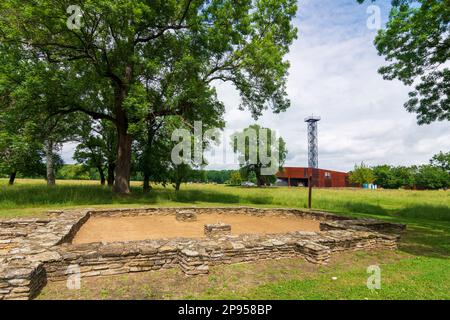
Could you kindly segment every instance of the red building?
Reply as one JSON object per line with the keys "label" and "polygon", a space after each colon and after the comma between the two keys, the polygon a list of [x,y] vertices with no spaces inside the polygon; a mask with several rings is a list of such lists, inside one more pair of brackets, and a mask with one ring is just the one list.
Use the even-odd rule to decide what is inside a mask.
{"label": "red building", "polygon": [[318,169],[299,167],[286,167],[281,171],[276,174],[279,185],[296,186],[308,186],[308,177],[312,176],[312,186],[322,188],[335,187],[349,187],[348,177],[348,173],[329,170],[322,169]]}

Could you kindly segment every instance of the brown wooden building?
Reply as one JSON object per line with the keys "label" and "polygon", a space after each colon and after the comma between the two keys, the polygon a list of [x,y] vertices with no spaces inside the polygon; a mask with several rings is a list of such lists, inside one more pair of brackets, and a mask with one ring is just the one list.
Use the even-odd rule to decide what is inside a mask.
{"label": "brown wooden building", "polygon": [[299,167],[284,167],[283,170],[277,173],[276,176],[278,180],[277,185],[296,186],[308,186],[308,177],[311,176],[312,178],[312,186],[321,188],[336,187],[349,187],[348,173],[329,170],[322,169],[318,169]]}

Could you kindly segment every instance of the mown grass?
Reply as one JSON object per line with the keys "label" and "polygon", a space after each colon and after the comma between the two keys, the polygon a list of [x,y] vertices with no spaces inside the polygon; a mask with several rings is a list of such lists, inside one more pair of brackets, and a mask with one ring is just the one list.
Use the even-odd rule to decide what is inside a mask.
{"label": "mown grass", "polygon": [[[254,264],[222,267],[215,275],[221,279],[206,286],[202,277],[189,281],[190,285],[181,290],[179,281],[188,281],[175,277],[172,272],[162,281],[157,282],[154,278],[158,273],[140,276],[123,284],[117,284],[114,277],[85,281],[86,290],[77,293],[62,291],[64,287],[54,291],[51,286],[43,292],[43,298],[105,298],[129,298],[138,299],[157,298],[295,299],[449,299],[450,269],[450,191],[369,190],[349,189],[314,189],[313,209],[324,210],[347,216],[370,217],[408,224],[408,229],[402,240],[398,251],[372,255],[358,265],[358,254],[351,256],[348,263],[337,263],[311,273],[303,267],[299,269],[290,262],[273,262],[270,268],[258,269],[261,264]],[[49,209],[100,207],[173,206],[233,206],[240,205],[260,207],[282,207],[307,208],[307,190],[300,188],[246,188],[217,185],[183,185],[181,190],[177,192],[170,186],[166,188],[157,185],[149,194],[142,193],[139,183],[132,183],[133,194],[125,196],[114,195],[109,188],[99,186],[97,181],[59,181],[57,186],[48,188],[42,180],[19,180],[15,186],[7,186],[6,180],[0,180],[0,218],[21,217],[42,215]],[[370,261],[382,265],[383,279],[382,290],[368,291],[365,285],[367,263]],[[157,286],[166,286],[164,293],[159,292]],[[335,276],[339,279],[330,283],[330,276]],[[243,283],[241,274],[246,275]]]}

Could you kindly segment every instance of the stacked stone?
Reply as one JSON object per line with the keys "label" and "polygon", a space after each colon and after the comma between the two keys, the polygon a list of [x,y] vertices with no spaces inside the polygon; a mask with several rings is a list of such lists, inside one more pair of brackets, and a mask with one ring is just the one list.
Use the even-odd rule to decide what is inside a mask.
{"label": "stacked stone", "polygon": [[180,251],[179,258],[179,265],[181,269],[185,274],[189,276],[209,274],[209,257],[203,254],[201,254],[197,251],[190,249],[184,249]]}
{"label": "stacked stone", "polygon": [[309,241],[300,241],[296,243],[297,247],[296,248],[299,253],[302,254],[307,261],[317,264],[323,264],[321,265],[327,264],[329,260],[331,255],[331,251],[329,247],[325,246]]}
{"label": "stacked stone", "polygon": [[204,227],[204,232],[207,237],[217,237],[229,235],[231,234],[231,226],[227,224],[223,223],[217,223],[215,224],[206,224]]}
{"label": "stacked stone", "polygon": [[44,267],[42,263],[29,263],[25,261],[19,263],[9,264],[7,268],[0,270],[0,300],[24,300],[31,299],[36,296],[45,285],[47,280]]}
{"label": "stacked stone", "polygon": [[384,222],[372,219],[347,219],[349,220],[332,221],[320,222],[320,231],[333,230],[347,230],[370,231],[374,231],[385,234],[396,234],[401,235],[406,229],[406,225],[398,223],[392,223]]}
{"label": "stacked stone", "polygon": [[197,221],[197,216],[194,211],[190,210],[181,210],[176,212],[176,220],[184,222],[190,222]]}
{"label": "stacked stone", "polygon": [[60,248],[60,253],[63,261],[56,261],[46,266],[48,277],[55,280],[61,280],[67,277],[68,273],[67,268],[74,265],[79,266],[82,277],[88,277],[101,276],[134,272],[141,272],[166,268],[172,268],[178,265],[178,251],[177,245],[166,241],[136,241],[134,242],[123,242],[100,244],[102,243],[84,244],[71,246],[67,246]]}

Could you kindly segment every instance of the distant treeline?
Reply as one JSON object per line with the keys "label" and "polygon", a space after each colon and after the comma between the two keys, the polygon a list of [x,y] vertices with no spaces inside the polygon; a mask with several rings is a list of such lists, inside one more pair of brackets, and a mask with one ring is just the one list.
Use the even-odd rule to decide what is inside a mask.
{"label": "distant treeline", "polygon": [[370,184],[375,184],[380,187],[386,189],[397,189],[401,188],[412,189],[429,189],[433,190],[440,189],[446,189],[450,187],[450,152],[445,153],[441,152],[431,159],[429,164],[417,166],[400,166],[382,165],[369,167],[363,164],[356,165],[354,169],[350,174],[350,182],[355,185]]}

